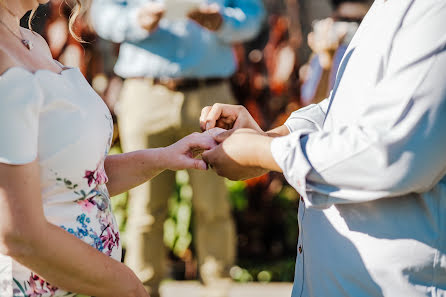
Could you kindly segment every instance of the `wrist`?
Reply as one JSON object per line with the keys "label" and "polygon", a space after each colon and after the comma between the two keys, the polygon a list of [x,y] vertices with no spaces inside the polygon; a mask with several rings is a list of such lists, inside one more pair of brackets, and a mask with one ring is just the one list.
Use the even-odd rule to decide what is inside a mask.
{"label": "wrist", "polygon": [[270,146],[272,139],[265,134],[261,135],[256,135],[256,140],[252,142],[254,145],[252,151],[254,152],[253,157],[253,164],[250,166],[261,167],[259,168],[269,169],[265,161],[265,159],[270,151]]}
{"label": "wrist", "polygon": [[140,280],[138,278],[134,273],[132,270],[127,267],[125,267],[125,272],[128,276],[130,278],[128,282],[124,282],[129,286],[123,290],[125,292],[121,292],[118,294],[122,294],[118,296],[140,297],[144,297],[149,296]]}
{"label": "wrist", "polygon": [[255,139],[249,140],[250,146],[249,151],[251,155],[250,159],[249,157],[250,162],[247,166],[261,168],[270,171],[270,170],[275,171],[280,171],[280,169],[275,161],[271,151],[271,144],[274,138],[270,137],[266,135],[254,135]]}
{"label": "wrist", "polygon": [[263,155],[265,151],[266,143],[269,138],[260,133],[258,134],[252,132],[246,134],[242,136],[243,138],[239,140],[240,144],[239,151],[240,152],[238,160],[237,160],[240,165],[246,167],[262,167],[262,161]]}
{"label": "wrist", "polygon": [[157,148],[153,149],[156,155],[157,169],[161,171],[173,169],[171,167],[172,160],[171,159],[172,154],[171,150],[171,146],[167,146],[169,147],[165,147]]}
{"label": "wrist", "polygon": [[151,175],[155,172],[159,173],[169,168],[169,157],[168,159],[169,154],[167,151],[169,147],[162,147],[156,148],[147,149],[140,151],[144,154],[141,162],[142,166],[141,170],[142,170],[141,174],[147,174]]}

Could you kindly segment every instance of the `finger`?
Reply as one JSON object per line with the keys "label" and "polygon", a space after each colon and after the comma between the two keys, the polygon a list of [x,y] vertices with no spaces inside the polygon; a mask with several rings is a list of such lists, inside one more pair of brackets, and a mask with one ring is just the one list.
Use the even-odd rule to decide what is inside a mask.
{"label": "finger", "polygon": [[314,33],[312,32],[310,32],[307,37],[307,42],[310,48],[314,51],[316,50],[315,43]]}
{"label": "finger", "polygon": [[202,13],[207,13],[209,9],[210,5],[206,3],[202,3],[198,8],[198,12],[199,11]]}
{"label": "finger", "polygon": [[224,129],[222,128],[217,127],[209,130],[207,130],[207,133],[215,139],[216,136],[227,131],[227,129]]}
{"label": "finger", "polygon": [[164,15],[165,13],[164,9],[162,10],[161,10],[155,13],[154,15],[157,19],[161,19]]}
{"label": "finger", "polygon": [[141,8],[141,9],[147,13],[154,15],[165,12],[165,5],[161,3],[152,2]]}
{"label": "finger", "polygon": [[198,170],[206,171],[208,168],[208,166],[206,162],[202,160],[198,159],[193,159],[192,162],[193,162],[193,166],[191,168]]}
{"label": "finger", "polygon": [[206,152],[202,154],[202,161],[206,163],[208,169],[213,169],[213,164],[209,161],[209,157],[208,155],[204,156]]}
{"label": "finger", "polygon": [[214,139],[218,144],[222,143],[223,142],[234,133],[236,129],[232,129],[227,131],[226,131],[215,136]]}
{"label": "finger", "polygon": [[192,10],[194,11],[190,11],[187,16],[189,17],[187,18],[193,19],[191,20],[197,21],[199,17],[200,13],[198,10]]}
{"label": "finger", "polygon": [[202,133],[195,133],[191,135],[188,145],[190,150],[191,149],[195,150],[193,149],[209,150],[213,148],[217,145],[215,141],[211,135],[210,134]]}
{"label": "finger", "polygon": [[206,130],[208,130],[214,128],[216,125],[217,120],[219,119],[222,114],[223,110],[223,105],[218,103],[214,104],[209,112],[206,117]]}
{"label": "finger", "polygon": [[226,130],[228,130],[232,128],[232,123],[227,123],[229,122],[224,119],[221,119],[217,120],[216,124],[216,128],[220,128]]}
{"label": "finger", "polygon": [[206,129],[206,120],[207,116],[212,108],[211,106],[207,106],[202,109],[200,117],[200,127],[202,131],[205,131]]}
{"label": "finger", "polygon": [[188,158],[184,160],[184,169],[189,169],[204,170],[204,171],[208,169],[208,166],[206,162],[202,160],[198,159],[190,158]]}
{"label": "finger", "polygon": [[220,5],[219,5],[216,3],[211,3],[208,7],[208,11],[212,13],[216,13],[220,12]]}
{"label": "finger", "polygon": [[215,162],[215,154],[216,148],[203,152],[202,156],[202,160],[208,164],[209,166],[213,166]]}

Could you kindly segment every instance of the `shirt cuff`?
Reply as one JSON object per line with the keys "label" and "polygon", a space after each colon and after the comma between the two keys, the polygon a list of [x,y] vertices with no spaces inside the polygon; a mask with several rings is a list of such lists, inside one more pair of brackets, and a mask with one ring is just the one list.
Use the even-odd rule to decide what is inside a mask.
{"label": "shirt cuff", "polygon": [[290,133],[293,133],[300,130],[304,130],[308,131],[315,132],[320,130],[316,123],[313,122],[309,120],[302,118],[290,118],[283,124],[289,129]]}
{"label": "shirt cuff", "polygon": [[287,136],[275,138],[271,143],[270,149],[274,159],[279,166],[281,168],[286,179],[296,190],[303,198],[307,207],[311,206],[312,204],[307,194],[307,186],[306,177],[310,172],[312,167],[308,161],[302,148],[302,137],[311,132],[308,130],[301,130]]}

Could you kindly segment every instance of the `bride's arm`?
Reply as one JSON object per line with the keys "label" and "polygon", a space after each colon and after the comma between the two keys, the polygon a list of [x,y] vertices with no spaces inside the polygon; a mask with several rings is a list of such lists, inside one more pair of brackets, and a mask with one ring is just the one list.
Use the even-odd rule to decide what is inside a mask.
{"label": "bride's arm", "polygon": [[193,158],[193,152],[199,150],[207,150],[213,148],[216,144],[212,137],[206,133],[195,133],[186,137],[174,144],[168,147],[142,150],[123,154],[108,156],[105,161],[105,169],[109,179],[107,186],[111,196],[125,192],[149,180],[165,170],[197,169],[202,170],[206,170],[207,166],[205,162],[201,160]]}
{"label": "bride's arm", "polygon": [[62,229],[50,223],[45,219],[40,191],[39,164],[35,161],[25,165],[7,165],[0,162],[0,254],[10,256],[16,261],[29,268],[54,286],[65,290],[90,296],[107,297],[137,296],[149,297],[141,283],[131,270],[121,263],[100,252]]}

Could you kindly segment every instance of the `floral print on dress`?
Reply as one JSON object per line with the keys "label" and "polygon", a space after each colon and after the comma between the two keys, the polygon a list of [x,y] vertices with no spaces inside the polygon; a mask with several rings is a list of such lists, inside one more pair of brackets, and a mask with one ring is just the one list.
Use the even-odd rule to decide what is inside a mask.
{"label": "floral print on dress", "polygon": [[[57,182],[64,184],[65,188],[72,190],[80,198],[74,202],[81,208],[81,213],[76,219],[77,228],[73,228],[62,225],[61,228],[80,239],[86,242],[99,251],[111,256],[113,250],[120,248],[120,238],[112,211],[109,194],[105,185],[108,181],[104,166],[105,157],[99,163],[95,170],[85,170],[84,178],[89,187],[94,186],[89,192],[82,190],[78,190],[79,184],[73,184],[69,179],[56,178]],[[21,284],[15,278],[14,281],[17,287],[14,290],[14,296],[35,297],[50,296],[54,296],[59,289],[53,286],[35,274],[31,272],[29,279]],[[100,224],[100,232],[97,232],[91,225],[92,221],[91,216],[95,217],[94,222]],[[66,296],[72,296],[74,293],[66,293]]]}
{"label": "floral print on dress", "polygon": [[88,185],[90,188],[93,183],[97,185],[100,185],[105,184],[108,182],[108,178],[105,171],[104,166],[104,160],[102,160],[98,165],[98,167],[93,171],[87,170],[86,169],[84,178],[87,179]]}
{"label": "floral print on dress", "polygon": [[[33,116],[38,117],[39,125],[37,132],[42,131],[38,138],[38,149],[42,202],[45,215],[48,221],[66,230],[117,261],[121,260],[121,248],[117,224],[112,214],[108,192],[105,185],[107,180],[103,165],[111,145],[113,133],[113,121],[109,111],[101,98],[94,93],[81,73],[76,70],[70,70],[69,74],[57,77],[50,77],[61,81],[49,84],[50,78],[44,75],[32,76],[32,87],[39,91],[39,108],[33,108]],[[37,275],[24,265],[7,256],[0,253],[0,297],[49,297],[76,296],[76,293],[70,293],[58,288]],[[7,77],[12,79],[11,86],[23,79],[21,72]],[[15,108],[22,108],[29,101],[17,100]],[[7,126],[8,132],[14,132],[15,127]],[[28,106],[35,106],[34,97]]]}
{"label": "floral print on dress", "polygon": [[[14,297],[18,294],[23,294],[23,296],[32,297],[39,297],[45,294],[51,294],[48,296],[54,296],[58,289],[58,288],[53,286],[41,278],[37,275],[32,272],[28,280],[22,286],[18,281],[14,279],[14,281],[18,287],[14,292]],[[67,294],[73,294],[69,293]]]}
{"label": "floral print on dress", "polygon": [[[84,177],[90,187],[94,185],[95,187],[87,193],[84,190],[78,191],[74,188],[74,193],[81,197],[75,202],[81,207],[83,213],[75,219],[79,224],[76,230],[62,226],[63,229],[81,239],[91,238],[91,245],[100,251],[110,256],[114,248],[119,248],[120,244],[119,230],[114,230],[116,226],[112,212],[109,195],[105,185],[108,181],[104,166],[104,159],[100,161],[95,170],[86,170]],[[91,221],[90,217],[96,208],[96,222],[99,222],[101,234],[97,234],[89,225]]]}

